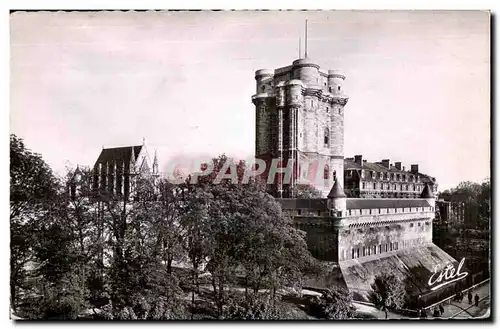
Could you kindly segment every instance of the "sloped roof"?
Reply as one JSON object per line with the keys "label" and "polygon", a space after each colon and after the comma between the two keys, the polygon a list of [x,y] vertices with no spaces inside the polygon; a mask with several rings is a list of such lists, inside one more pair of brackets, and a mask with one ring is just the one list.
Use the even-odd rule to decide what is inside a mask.
{"label": "sloped roof", "polygon": [[343,189],[341,185],[338,181],[339,180],[335,179],[335,182],[327,197],[332,199],[335,198],[345,198],[346,196]]}
{"label": "sloped roof", "polygon": [[376,199],[368,199],[355,198],[351,199],[347,199],[346,203],[347,209],[366,209],[389,208],[399,208],[422,207],[429,207],[430,205],[426,200],[420,199],[386,199],[382,198]]}
{"label": "sloped roof", "polygon": [[[351,158],[346,158],[348,159],[344,159],[344,170],[360,170],[362,169],[370,171],[398,173],[410,175],[414,175],[419,176],[422,182],[427,182],[435,184],[435,178],[425,174],[419,172],[415,174],[410,171],[404,171],[399,169],[392,165],[388,168],[382,165],[381,163],[365,162],[361,165],[357,163]],[[364,180],[370,180],[370,177],[365,177]]]}
{"label": "sloped roof", "polygon": [[429,184],[426,183],[422,192],[420,196],[420,197],[425,199],[434,198],[433,192],[432,191],[429,187]]}
{"label": "sloped roof", "polygon": [[142,148],[142,144],[138,146],[132,146],[112,148],[103,149],[96,162],[95,167],[100,163],[104,164],[108,163],[110,164],[115,163],[120,164],[124,162],[128,164],[130,161],[132,151],[132,147],[134,148],[135,162]]}
{"label": "sloped roof", "polygon": [[406,286],[411,296],[429,293],[430,289],[428,285],[428,280],[433,273],[435,265],[443,265],[450,262],[456,266],[457,262],[449,255],[434,244],[430,243],[418,247],[403,249],[393,252],[369,256],[352,260],[342,261],[339,264],[341,268],[344,279],[349,289],[353,291],[353,299],[361,301],[369,302],[369,294],[372,290],[371,285],[375,277],[381,274],[391,272],[400,278]]}
{"label": "sloped roof", "polygon": [[327,199],[304,199],[284,198],[279,199],[275,199],[281,204],[282,209],[307,209],[322,210],[327,209]]}

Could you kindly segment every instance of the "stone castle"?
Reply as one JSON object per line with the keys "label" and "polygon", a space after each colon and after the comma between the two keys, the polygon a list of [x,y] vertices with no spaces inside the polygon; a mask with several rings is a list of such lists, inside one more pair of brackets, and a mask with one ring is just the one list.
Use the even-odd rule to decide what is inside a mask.
{"label": "stone castle", "polygon": [[[277,196],[284,212],[293,218],[297,227],[306,232],[308,247],[314,256],[331,266],[331,278],[311,283],[311,287],[320,289],[335,283],[346,286],[353,294],[353,299],[368,302],[373,280],[377,275],[391,271],[404,281],[412,297],[413,305],[425,305],[452,294],[457,282],[436,290],[431,290],[429,279],[437,267],[450,263],[457,264],[455,260],[432,242],[432,225],[435,215],[437,183],[435,179],[418,171],[418,165],[412,165],[408,172],[399,161],[392,165],[388,159],[374,163],[368,162],[358,155],[353,158],[344,159],[344,112],[348,99],[343,89],[345,75],[335,70],[322,70],[318,64],[306,57],[294,61],[291,65],[274,70],[264,69],[257,70],[255,74],[257,92],[252,98],[256,111],[256,156],[268,162],[277,158],[283,167],[292,162],[292,180],[286,183],[279,177],[269,187],[271,193]],[[294,187],[306,173],[310,162],[322,163],[323,180],[314,181],[314,187],[322,193],[322,199],[294,199]]]}
{"label": "stone castle", "polygon": [[262,69],[255,72],[257,93],[251,98],[256,107],[256,157],[266,160],[277,159],[285,166],[289,163],[293,164],[292,175],[293,179],[288,185],[279,180],[272,187],[272,193],[279,196],[293,196],[293,188],[298,178],[306,176],[309,163],[324,163],[324,174],[322,183],[318,183],[314,186],[326,195],[333,185],[333,172],[339,180],[343,182],[344,152],[344,108],[348,100],[342,89],[342,84],[345,78],[343,74],[337,71],[324,71],[315,63],[306,58],[294,61],[292,65],[272,70]]}

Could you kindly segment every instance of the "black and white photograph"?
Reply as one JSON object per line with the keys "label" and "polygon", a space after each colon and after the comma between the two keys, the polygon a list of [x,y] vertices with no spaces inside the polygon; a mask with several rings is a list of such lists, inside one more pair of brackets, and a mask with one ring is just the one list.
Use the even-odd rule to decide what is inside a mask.
{"label": "black and white photograph", "polygon": [[492,12],[485,10],[15,10],[9,11],[10,91],[9,131],[10,139],[9,311],[11,321],[41,320],[54,321],[183,320],[255,321],[270,320],[332,321],[459,320],[491,321],[492,272],[491,131],[491,38]]}

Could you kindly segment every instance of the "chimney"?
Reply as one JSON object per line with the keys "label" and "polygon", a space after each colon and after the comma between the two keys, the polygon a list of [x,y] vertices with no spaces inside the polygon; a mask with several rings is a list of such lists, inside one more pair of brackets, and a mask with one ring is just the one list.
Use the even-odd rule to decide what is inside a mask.
{"label": "chimney", "polygon": [[401,162],[395,162],[394,166],[399,170],[401,170]]}
{"label": "chimney", "polygon": [[411,173],[415,174],[419,172],[418,164],[412,164],[411,167]]}
{"label": "chimney", "polygon": [[383,159],[381,162],[383,166],[389,169],[390,167],[390,160],[388,159]]}
{"label": "chimney", "polygon": [[354,156],[355,162],[356,163],[359,165],[362,165],[362,155],[356,155]]}

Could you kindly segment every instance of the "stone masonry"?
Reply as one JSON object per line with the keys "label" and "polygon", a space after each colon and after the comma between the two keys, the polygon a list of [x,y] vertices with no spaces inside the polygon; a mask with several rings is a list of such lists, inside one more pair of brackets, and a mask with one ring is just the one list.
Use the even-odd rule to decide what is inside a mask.
{"label": "stone masonry", "polygon": [[293,168],[293,180],[288,184],[278,181],[269,188],[276,196],[293,196],[293,186],[298,183],[304,183],[306,179],[326,196],[333,184],[333,174],[342,181],[344,173],[344,108],[349,98],[344,94],[342,87],[345,76],[337,71],[325,71],[308,58],[295,60],[292,65],[274,70],[261,69],[255,72],[256,86],[256,94],[251,98],[256,107],[256,157],[267,159],[279,159],[284,167],[292,160],[295,164]]}

